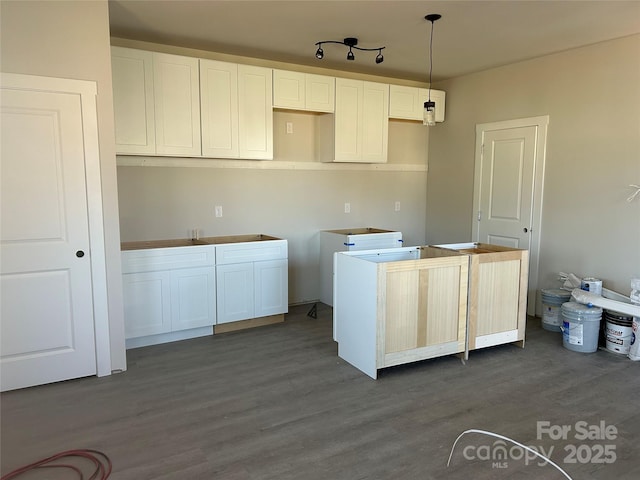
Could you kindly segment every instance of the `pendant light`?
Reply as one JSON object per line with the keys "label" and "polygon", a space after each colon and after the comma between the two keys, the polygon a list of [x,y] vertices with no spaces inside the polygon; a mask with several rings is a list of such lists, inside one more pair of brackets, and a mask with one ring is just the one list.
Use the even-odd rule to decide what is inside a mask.
{"label": "pendant light", "polygon": [[434,22],[441,18],[441,14],[430,14],[425,16],[426,20],[431,22],[431,28],[429,48],[429,88],[428,101],[424,102],[423,125],[432,126],[436,125],[435,117],[436,111],[436,103],[431,100],[430,94],[431,92],[433,61],[433,53],[432,49],[433,45],[433,34]]}

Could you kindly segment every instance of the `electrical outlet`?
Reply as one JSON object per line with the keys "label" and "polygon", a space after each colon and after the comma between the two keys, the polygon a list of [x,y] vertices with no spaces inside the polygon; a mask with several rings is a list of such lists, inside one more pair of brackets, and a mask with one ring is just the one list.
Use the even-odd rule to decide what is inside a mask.
{"label": "electrical outlet", "polygon": [[291,122],[286,122],[286,133],[288,134],[292,134],[293,132],[293,123]]}
{"label": "electrical outlet", "polygon": [[401,205],[400,201],[396,201],[395,204],[395,211],[397,212],[401,210]]}
{"label": "electrical outlet", "polygon": [[215,217],[219,218],[223,217],[223,211],[222,206],[215,206]]}
{"label": "electrical outlet", "polygon": [[350,203],[345,203],[344,206],[344,213],[350,213]]}

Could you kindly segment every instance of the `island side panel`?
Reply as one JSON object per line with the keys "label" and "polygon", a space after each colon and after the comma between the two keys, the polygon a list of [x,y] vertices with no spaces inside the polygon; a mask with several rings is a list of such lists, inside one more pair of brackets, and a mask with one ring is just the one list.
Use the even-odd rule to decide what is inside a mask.
{"label": "island side panel", "polygon": [[335,266],[334,279],[335,283],[334,312],[334,321],[339,356],[372,378],[377,379],[376,348],[377,269],[378,264],[340,253],[335,253]]}

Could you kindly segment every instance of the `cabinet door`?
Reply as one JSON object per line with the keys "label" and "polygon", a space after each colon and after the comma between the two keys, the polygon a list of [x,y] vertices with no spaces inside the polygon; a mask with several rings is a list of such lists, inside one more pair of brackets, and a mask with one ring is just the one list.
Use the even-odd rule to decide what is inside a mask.
{"label": "cabinet door", "polygon": [[[389,108],[389,117],[394,118],[423,121],[424,102],[429,101],[429,89],[420,88],[395,85],[390,85]],[[445,92],[438,90],[431,90],[430,95],[431,101],[434,101],[436,105],[436,122],[443,122],[445,114]]]}
{"label": "cabinet door", "polygon": [[379,312],[382,316],[380,320],[384,326],[383,337],[378,337],[378,366],[389,366],[416,360],[452,353],[465,351],[466,318],[468,271],[468,257],[448,257],[419,260],[412,264],[408,262],[392,262],[381,265],[380,272],[378,299]]}
{"label": "cabinet door", "polygon": [[171,316],[170,271],[159,271],[142,273],[123,274],[124,315],[125,321],[125,338],[132,338],[164,333],[171,331]]}
{"label": "cabinet door", "polygon": [[362,131],[360,127],[362,122],[363,82],[355,80],[336,78],[335,128],[335,161],[354,162],[362,162],[362,157],[361,153],[362,145]]}
{"label": "cabinet door", "polygon": [[111,47],[115,125],[116,154],[155,154],[154,94],[153,89],[153,56],[151,52],[119,47]]}
{"label": "cabinet door", "polygon": [[156,150],[157,154],[170,155],[201,156],[200,121],[199,77],[198,59],[167,54],[153,53],[156,138]]}
{"label": "cabinet door", "polygon": [[363,82],[363,96],[362,121],[361,126],[362,134],[361,161],[368,163],[383,163],[387,162],[388,143],[388,117],[389,95],[389,85],[385,84],[369,82]]}
{"label": "cabinet door", "polygon": [[286,259],[267,261],[254,263],[255,291],[255,312],[254,316],[257,317],[280,314],[288,312],[288,263]]}
{"label": "cabinet door", "polygon": [[412,87],[396,85],[390,85],[389,110],[389,117],[394,118],[416,120],[422,120],[423,116],[423,103],[421,103],[420,89],[416,87]]}
{"label": "cabinet door", "polygon": [[217,319],[218,324],[254,318],[254,279],[253,262],[247,263],[220,265],[216,267]]}
{"label": "cabinet door", "polygon": [[210,267],[192,268],[171,271],[171,330],[173,331],[215,325],[215,267]]}
{"label": "cabinet door", "polygon": [[267,68],[244,65],[238,65],[238,97],[239,119],[239,157],[247,159],[273,159],[273,119],[272,96],[272,70]]}
{"label": "cabinet door", "polygon": [[305,79],[305,90],[306,98],[305,107],[307,110],[321,112],[334,112],[335,108],[335,78],[328,76],[310,74],[306,74]]}
{"label": "cabinet door", "polygon": [[203,157],[222,158],[237,158],[239,154],[238,139],[238,85],[237,64],[201,59],[200,64],[202,142],[202,153]]}
{"label": "cabinet door", "polygon": [[304,73],[281,70],[273,70],[273,107],[301,110],[306,109],[305,78]]}

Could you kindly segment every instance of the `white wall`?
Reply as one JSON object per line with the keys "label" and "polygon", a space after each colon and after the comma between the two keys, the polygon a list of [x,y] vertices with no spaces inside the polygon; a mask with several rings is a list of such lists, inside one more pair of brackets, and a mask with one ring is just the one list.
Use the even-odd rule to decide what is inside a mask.
{"label": "white wall", "polygon": [[625,200],[634,191],[628,184],[640,184],[640,36],[635,35],[449,80],[434,86],[447,91],[447,121],[432,130],[429,148],[429,175],[427,193],[427,243],[438,243],[471,240],[475,131],[476,124],[543,115],[550,115],[543,201],[539,288],[559,286],[556,279],[560,271],[601,278],[605,287],[629,295],[631,275],[640,271],[640,198],[629,204]]}
{"label": "white wall", "polygon": [[[202,236],[208,236],[262,233],[288,239],[289,246],[289,303],[302,303],[318,300],[320,291],[319,278],[319,231],[328,229],[370,227],[401,230],[408,245],[423,244],[425,227],[426,171],[418,169],[413,171],[380,171],[368,166],[324,169],[281,169],[194,167],[154,167],[120,166],[118,171],[122,240],[127,241],[173,238],[186,238],[193,228],[199,228]],[[217,204],[223,206],[223,218],[214,218],[214,208]],[[344,202],[351,203],[351,213],[344,214]],[[401,201],[401,211],[394,211],[394,201]],[[192,164],[198,160],[177,159]],[[300,130],[295,122],[294,131]]]}
{"label": "white wall", "polygon": [[108,6],[106,0],[82,1],[4,1],[0,2],[0,70],[7,72],[95,81],[98,87],[97,103],[99,134],[107,270],[108,302],[110,326],[112,370],[126,370],[119,234],[119,224],[116,177],[111,70],[109,42]]}

